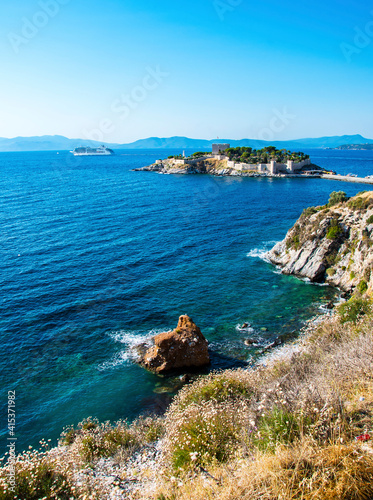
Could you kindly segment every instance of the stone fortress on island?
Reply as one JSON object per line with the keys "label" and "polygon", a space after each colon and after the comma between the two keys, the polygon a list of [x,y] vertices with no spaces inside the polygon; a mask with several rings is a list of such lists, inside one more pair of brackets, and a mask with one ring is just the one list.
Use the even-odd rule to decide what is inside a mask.
{"label": "stone fortress on island", "polygon": [[230,144],[212,144],[212,156],[219,160],[227,160],[227,168],[231,168],[240,172],[251,171],[256,171],[259,173],[267,173],[271,175],[281,174],[293,174],[299,172],[303,167],[311,165],[311,160],[308,158],[300,162],[294,162],[293,160],[289,160],[285,163],[279,163],[273,159],[268,163],[258,163],[254,164],[248,163],[238,163],[234,161],[229,161],[229,157],[224,154],[225,151],[230,148]]}
{"label": "stone fortress on island", "polygon": [[194,174],[203,173],[217,175],[240,176],[276,176],[280,177],[287,176],[319,176],[327,171],[311,163],[310,158],[302,153],[292,153],[286,150],[277,151],[273,146],[259,151],[251,148],[230,148],[230,144],[212,144],[212,153],[204,152],[198,152],[188,157],[181,155],[171,156],[166,159],[159,159],[153,164],[136,170],[145,170],[168,174]]}

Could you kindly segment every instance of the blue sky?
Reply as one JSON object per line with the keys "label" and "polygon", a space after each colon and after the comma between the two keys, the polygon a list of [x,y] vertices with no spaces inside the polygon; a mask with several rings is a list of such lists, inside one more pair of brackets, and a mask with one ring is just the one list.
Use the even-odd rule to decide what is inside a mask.
{"label": "blue sky", "polygon": [[0,137],[58,134],[73,137],[98,139],[104,142],[128,142],[145,137],[183,135],[196,138],[258,138],[275,140],[359,133],[373,139],[372,121],[373,101],[373,3],[364,1],[358,3],[348,0],[317,1],[264,0],[259,3],[248,0],[158,0],[18,0],[1,6],[0,24],[2,75],[0,82]]}

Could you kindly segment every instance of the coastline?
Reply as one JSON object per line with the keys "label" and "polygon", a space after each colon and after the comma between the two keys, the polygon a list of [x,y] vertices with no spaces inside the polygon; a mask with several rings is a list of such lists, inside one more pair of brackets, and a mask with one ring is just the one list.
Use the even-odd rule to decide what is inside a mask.
{"label": "coastline", "polygon": [[[177,484],[168,470],[167,459],[164,452],[165,438],[161,438],[149,443],[143,442],[140,448],[130,453],[125,462],[120,464],[113,457],[101,458],[94,466],[79,468],[74,467],[72,482],[78,490],[80,485],[86,485],[90,491],[99,491],[99,497],[91,497],[103,500],[134,500],[156,498],[157,490],[162,487],[164,480]],[[306,353],[310,345],[309,339],[315,335],[321,325],[336,321],[337,317],[335,312],[325,311],[309,319],[299,333],[296,339],[275,347],[263,355],[253,366],[241,369],[224,369],[207,375],[199,375],[197,379],[183,387],[187,390],[204,379],[218,375],[245,372],[253,375],[273,370],[275,366],[290,363],[293,356],[301,356]],[[56,464],[71,463],[73,457],[74,463],[78,463],[82,460],[74,451],[73,456],[63,436],[57,447],[49,449],[46,440],[41,441],[42,451],[38,453],[34,450],[24,452],[23,456],[32,461],[34,456],[43,461],[46,457]],[[134,424],[139,426],[138,422],[147,421],[141,416]],[[95,422],[89,416],[85,422]],[[65,437],[69,435],[69,428],[64,433]],[[159,420],[164,420],[166,415],[162,415]],[[83,495],[75,498],[87,498]],[[96,424],[92,423],[93,429]]]}
{"label": "coastline", "polygon": [[[149,442],[142,441],[140,446],[124,455],[127,458],[118,460],[113,457],[104,457],[87,467],[77,466],[83,460],[75,447],[77,443],[66,441],[71,432],[67,429],[59,445],[49,450],[44,441],[45,452],[39,455],[32,451],[25,454],[29,460],[47,460],[54,464],[54,467],[61,468],[61,464],[74,463],[73,470],[68,474],[74,491],[81,491],[82,486],[86,494],[94,492],[100,500],[142,500],[159,498],[160,491],[173,490],[182,491],[201,479],[205,489],[217,488],[229,481],[224,472],[225,468],[213,467],[197,469],[190,475],[178,477],[178,473],[169,469],[169,457],[170,435],[161,436]],[[264,389],[268,395],[260,400],[259,412],[264,414],[262,407],[268,405],[268,398],[273,393],[271,387],[282,387],[284,380],[286,386],[287,370],[296,365],[303,359],[308,359],[309,366],[311,353],[315,353],[315,347],[320,343],[319,349],[325,349],[324,342],[330,342],[320,338],[320,331],[338,331],[340,327],[338,316],[334,311],[320,314],[308,320],[295,340],[278,347],[265,355],[252,368],[223,370],[206,376],[200,376],[196,381],[186,385],[175,399],[165,415],[158,420],[140,419],[130,428],[130,432],[139,432],[140,426],[159,425],[165,425],[183,400],[204,384],[212,383],[216,380],[252,380],[254,384],[264,385],[259,394]],[[88,418],[83,425],[83,436],[89,436],[97,429],[95,421]],[[230,466],[236,475],[246,464],[245,459],[235,458]],[[250,458],[251,464],[260,463],[261,455]],[[373,447],[369,446],[364,448],[367,454],[373,454]],[[189,497],[193,499],[202,498],[198,491]],[[88,498],[82,494],[73,498]],[[282,396],[287,399],[286,390]],[[321,350],[316,357],[323,355]]]}
{"label": "coastline", "polygon": [[[176,471],[170,466],[170,454],[175,446],[186,446],[172,435],[183,432],[180,422],[194,426],[192,415],[195,410],[202,416],[211,405],[212,416],[207,412],[206,417],[210,421],[224,402],[226,410],[234,413],[230,419],[237,420],[235,426],[249,426],[251,432],[256,433],[261,419],[273,412],[280,397],[284,407],[298,401],[297,390],[293,387],[292,376],[300,377],[299,383],[308,386],[307,375],[316,384],[315,393],[320,397],[319,390],[326,391],[325,396],[313,403],[319,413],[328,408],[328,418],[333,425],[334,404],[324,383],[317,389],[317,379],[312,378],[325,364],[329,366],[324,375],[328,375],[330,366],[322,360],[332,358],[343,349],[344,342],[356,344],[359,340],[351,327],[346,333],[346,339],[340,337],[341,325],[338,311],[323,310],[308,320],[299,331],[296,339],[275,347],[265,354],[251,367],[224,370],[200,376],[183,387],[162,417],[141,417],[130,425],[123,422],[99,424],[96,420],[88,418],[76,428],[66,428],[57,447],[50,449],[45,441],[41,441],[42,451],[29,450],[17,459],[17,467],[45,464],[62,476],[76,499],[95,498],[102,500],[140,500],[173,497],[163,496],[163,492],[177,494],[176,498],[196,500],[204,497],[205,491],[215,491],[228,485],[248,467],[261,467],[261,461],[267,456],[265,452],[255,453],[247,459],[246,452],[232,456],[229,467],[233,472],[226,476],[226,464],[204,465],[196,468],[191,458],[191,469]],[[232,385],[226,400],[215,399],[209,395],[214,386],[221,387],[219,380]],[[364,444],[363,448],[356,444],[354,448],[368,460],[373,453],[372,447]],[[246,383],[255,391],[246,402],[240,393]],[[313,445],[313,453],[317,456],[324,451],[322,445]],[[115,453],[119,442],[125,447],[119,454]],[[366,408],[364,397],[360,397],[360,407]],[[107,436],[116,435],[115,441],[106,441]],[[0,474],[0,488],[4,483],[4,476]],[[351,444],[340,441],[350,451]],[[101,447],[104,442],[109,446],[108,451]],[[352,431],[358,436],[359,427]],[[8,465],[4,465],[2,472],[7,470]],[[366,349],[364,339],[361,349]],[[200,403],[196,396],[204,398]],[[97,446],[92,444],[98,439]]]}
{"label": "coastline", "polygon": [[346,176],[337,174],[335,175],[323,174],[319,177],[323,179],[324,179],[337,181],[355,183],[366,184],[373,184],[373,179],[364,178],[358,177]]}

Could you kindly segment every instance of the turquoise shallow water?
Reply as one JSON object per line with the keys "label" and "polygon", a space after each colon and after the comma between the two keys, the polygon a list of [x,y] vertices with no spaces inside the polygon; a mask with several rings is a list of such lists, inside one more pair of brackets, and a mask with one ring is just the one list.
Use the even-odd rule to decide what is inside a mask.
{"label": "turquoise shallow water", "polygon": [[[42,437],[56,439],[65,425],[75,423],[90,415],[105,419],[133,418],[143,412],[164,410],[176,385],[174,379],[161,379],[133,364],[129,355],[131,345],[152,333],[175,328],[179,314],[188,313],[200,327],[211,344],[214,368],[239,365],[257,354],[243,344],[247,334],[236,331],[237,324],[247,321],[253,325],[252,335],[265,344],[280,334],[291,337],[304,320],[319,311],[320,304],[329,300],[336,291],[282,275],[261,259],[263,252],[281,239],[306,206],[324,203],[332,190],[343,190],[352,195],[367,187],[325,180],[217,178],[206,176],[166,176],[143,172],[131,172],[132,168],[146,165],[172,151],[123,151],[113,158],[74,158],[66,152],[22,153],[0,153],[0,270],[0,400],[2,448],[5,453],[7,390],[16,390],[18,450],[37,443]],[[342,173],[373,174],[373,152],[310,151],[314,162]]]}

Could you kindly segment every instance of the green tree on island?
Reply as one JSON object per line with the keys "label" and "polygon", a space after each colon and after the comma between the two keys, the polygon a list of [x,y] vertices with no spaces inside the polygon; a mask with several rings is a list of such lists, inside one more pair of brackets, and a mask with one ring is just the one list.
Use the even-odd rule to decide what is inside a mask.
{"label": "green tree on island", "polygon": [[260,150],[253,149],[250,147],[244,147],[228,148],[225,153],[231,161],[256,164],[257,163],[267,163],[271,160],[281,163],[291,160],[298,162],[309,159],[309,155],[307,155],[302,152],[292,152],[285,149],[279,150],[273,146],[267,146]]}

